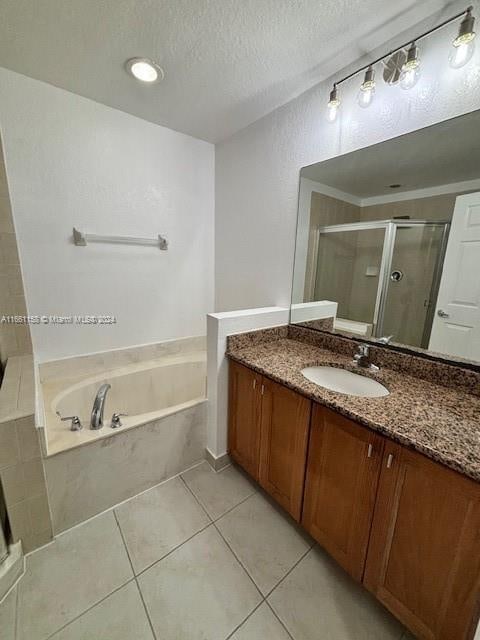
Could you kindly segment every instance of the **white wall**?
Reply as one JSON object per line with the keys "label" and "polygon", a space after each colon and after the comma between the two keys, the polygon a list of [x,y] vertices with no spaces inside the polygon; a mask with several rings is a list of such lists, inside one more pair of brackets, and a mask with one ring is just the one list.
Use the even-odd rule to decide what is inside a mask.
{"label": "white wall", "polygon": [[[454,23],[419,43],[422,61],[422,76],[416,87],[409,91],[384,85],[378,70],[376,100],[367,110],[357,106],[356,97],[361,78],[356,77],[341,86],[342,109],[340,119],[332,125],[326,121],[325,114],[331,82],[321,84],[258,121],[216,147],[216,168],[215,277],[216,309],[221,311],[271,305],[285,306],[290,303],[300,169],[304,166],[378,142],[480,108],[480,45],[476,50],[475,56],[464,69],[452,70],[448,65],[449,46],[459,25]],[[446,17],[464,8],[463,4],[453,3],[446,13]],[[479,14],[480,2],[473,2],[475,14]],[[388,42],[379,53],[383,53],[390,48]],[[395,45],[403,43],[400,36]]]}
{"label": "white wall", "polygon": [[[111,314],[117,317],[115,326],[31,326],[35,356],[41,361],[67,356],[206,333],[205,315],[213,309],[214,198],[214,149],[213,145],[153,124],[70,93],[0,68],[0,124],[4,141],[7,170],[25,285],[28,313],[35,315]],[[153,247],[97,244],[81,248],[74,246],[70,238],[73,226],[92,233],[154,237],[159,233],[166,235],[170,243],[169,251],[163,252]]]}

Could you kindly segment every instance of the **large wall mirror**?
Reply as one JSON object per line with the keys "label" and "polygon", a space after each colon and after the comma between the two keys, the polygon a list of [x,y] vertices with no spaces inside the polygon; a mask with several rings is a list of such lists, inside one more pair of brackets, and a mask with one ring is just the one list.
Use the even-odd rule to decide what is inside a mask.
{"label": "large wall mirror", "polygon": [[[480,110],[382,143],[303,168],[301,172],[291,322],[370,340],[378,339],[480,363]],[[325,318],[334,315],[333,321]]]}

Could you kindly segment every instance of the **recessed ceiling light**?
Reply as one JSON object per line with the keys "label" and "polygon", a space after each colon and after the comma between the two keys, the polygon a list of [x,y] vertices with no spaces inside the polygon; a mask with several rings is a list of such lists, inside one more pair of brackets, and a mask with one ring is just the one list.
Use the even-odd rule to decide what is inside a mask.
{"label": "recessed ceiling light", "polygon": [[128,72],[135,78],[143,82],[150,83],[161,81],[164,77],[164,70],[157,64],[150,59],[137,57],[127,60],[125,66]]}

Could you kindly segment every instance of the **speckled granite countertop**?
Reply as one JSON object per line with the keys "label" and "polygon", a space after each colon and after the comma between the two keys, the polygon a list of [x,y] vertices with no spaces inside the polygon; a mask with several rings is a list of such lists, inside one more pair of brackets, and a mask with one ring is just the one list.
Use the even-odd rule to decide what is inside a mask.
{"label": "speckled granite countertop", "polygon": [[[374,373],[358,369],[352,362],[352,356],[289,337],[288,331],[270,330],[277,333],[265,340],[251,340],[252,333],[233,336],[229,339],[227,353],[229,357],[282,384],[402,444],[413,448],[431,458],[475,480],[480,482],[480,398],[478,394],[469,393],[467,388],[459,386],[446,386],[385,367]],[[390,395],[378,398],[361,398],[330,391],[307,380],[300,372],[305,366],[328,365],[340,367],[377,379],[389,389]]]}

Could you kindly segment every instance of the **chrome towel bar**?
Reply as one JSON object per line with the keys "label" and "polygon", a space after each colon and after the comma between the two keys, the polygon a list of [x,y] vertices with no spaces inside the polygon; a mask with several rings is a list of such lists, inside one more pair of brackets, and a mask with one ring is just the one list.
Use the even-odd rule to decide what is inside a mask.
{"label": "chrome towel bar", "polygon": [[161,250],[168,250],[168,243],[167,239],[159,234],[157,238],[146,238],[127,236],[111,236],[87,233],[84,233],[73,227],[73,241],[76,246],[87,246],[88,242],[99,242],[119,244],[131,244],[151,246],[156,246]]}

